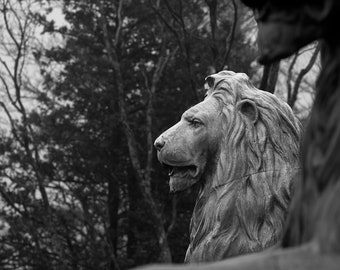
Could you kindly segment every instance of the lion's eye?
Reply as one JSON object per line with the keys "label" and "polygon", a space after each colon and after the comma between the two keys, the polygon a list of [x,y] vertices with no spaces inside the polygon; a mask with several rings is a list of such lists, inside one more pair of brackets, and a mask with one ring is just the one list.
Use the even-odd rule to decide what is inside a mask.
{"label": "lion's eye", "polygon": [[196,118],[192,118],[194,119],[190,119],[189,122],[192,127],[197,128],[201,126],[202,125],[204,124],[198,119]]}

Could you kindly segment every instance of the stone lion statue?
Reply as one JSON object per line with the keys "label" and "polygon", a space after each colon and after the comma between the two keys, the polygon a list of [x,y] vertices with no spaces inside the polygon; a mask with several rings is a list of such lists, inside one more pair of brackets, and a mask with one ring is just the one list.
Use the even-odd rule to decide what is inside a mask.
{"label": "stone lion statue", "polygon": [[159,161],[169,169],[170,183],[170,191],[175,192],[186,189],[197,183],[201,187],[193,213],[190,228],[190,244],[184,261],[191,262],[214,261],[233,256],[262,250],[277,243],[282,236],[284,222],[291,196],[292,184],[299,172],[299,148],[301,127],[299,122],[288,105],[272,94],[256,89],[249,81],[245,74],[223,71],[206,78],[206,96],[204,100],[183,113],[180,121],[160,135],[155,142]]}

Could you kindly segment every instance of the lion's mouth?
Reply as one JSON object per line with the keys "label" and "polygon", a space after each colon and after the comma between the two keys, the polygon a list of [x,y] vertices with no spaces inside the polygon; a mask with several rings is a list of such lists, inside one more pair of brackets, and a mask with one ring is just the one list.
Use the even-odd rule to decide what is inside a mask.
{"label": "lion's mouth", "polygon": [[174,177],[183,178],[190,177],[194,178],[198,176],[199,172],[199,171],[198,167],[194,165],[184,166],[173,166],[163,163],[163,166],[168,170],[168,174],[170,177]]}
{"label": "lion's mouth", "polygon": [[199,180],[200,172],[199,167],[194,165],[180,166],[175,166],[164,163],[161,164],[168,170],[168,174],[170,178],[169,184],[170,190],[170,192],[176,192],[181,191],[187,189],[193,185]]}

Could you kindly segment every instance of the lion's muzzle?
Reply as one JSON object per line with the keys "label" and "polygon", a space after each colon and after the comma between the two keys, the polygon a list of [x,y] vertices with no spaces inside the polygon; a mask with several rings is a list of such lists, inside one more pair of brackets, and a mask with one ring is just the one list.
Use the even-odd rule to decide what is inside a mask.
{"label": "lion's muzzle", "polygon": [[157,150],[157,155],[158,159],[164,168],[168,170],[170,192],[175,192],[182,191],[190,187],[198,181],[200,177],[200,171],[199,167],[195,163],[195,159],[191,155],[191,151],[182,144],[177,145],[174,141],[179,142],[173,139],[177,136],[171,136],[175,133],[171,133],[171,128],[167,131],[166,131],[157,138],[154,143],[154,146]]}

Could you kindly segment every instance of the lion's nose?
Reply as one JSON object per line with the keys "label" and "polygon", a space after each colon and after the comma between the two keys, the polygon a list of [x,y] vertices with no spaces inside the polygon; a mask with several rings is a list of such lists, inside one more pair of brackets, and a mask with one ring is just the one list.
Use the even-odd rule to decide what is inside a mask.
{"label": "lion's nose", "polygon": [[160,137],[156,139],[154,143],[154,147],[159,151],[164,147],[165,143],[165,141]]}

